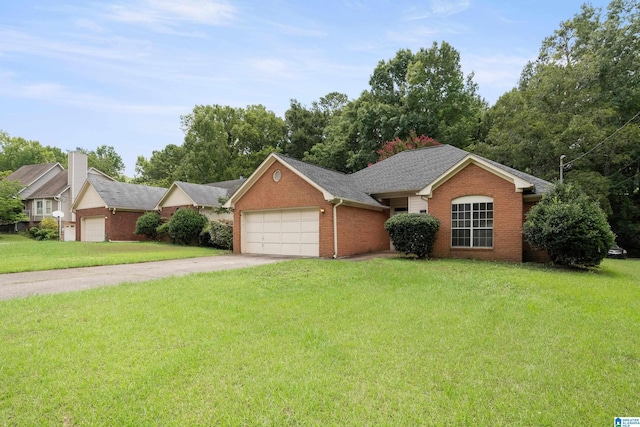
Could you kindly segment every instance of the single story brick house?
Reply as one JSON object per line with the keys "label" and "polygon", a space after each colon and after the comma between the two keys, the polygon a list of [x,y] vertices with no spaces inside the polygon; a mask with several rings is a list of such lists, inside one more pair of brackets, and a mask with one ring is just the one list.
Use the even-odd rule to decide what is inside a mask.
{"label": "single story brick house", "polygon": [[175,181],[161,198],[156,208],[164,218],[169,218],[177,209],[186,208],[195,210],[210,219],[225,219],[232,220],[233,216],[229,213],[218,213],[216,208],[221,206],[220,200],[225,199],[234,193],[246,179],[240,178],[241,179],[213,183],[209,184],[196,184],[178,181]]}
{"label": "single story brick house", "polygon": [[84,183],[72,207],[76,217],[76,240],[81,241],[99,242],[106,241],[136,241],[147,240],[146,236],[134,234],[137,219],[146,212],[154,211],[160,199],[165,193],[167,189],[162,188],[112,181],[105,181],[89,177]]}
{"label": "single story brick house", "polygon": [[546,254],[531,250],[523,239],[522,228],[526,212],[537,202],[550,186],[549,182],[448,145],[440,145],[402,152],[353,174],[345,174],[329,170],[280,154],[271,154],[224,205],[234,209],[234,252],[239,253],[275,254],[338,258],[362,253],[388,250],[392,247],[383,223],[392,215],[404,212],[428,213],[438,218],[441,223],[432,257],[440,258],[468,258],[517,262],[543,259]]}

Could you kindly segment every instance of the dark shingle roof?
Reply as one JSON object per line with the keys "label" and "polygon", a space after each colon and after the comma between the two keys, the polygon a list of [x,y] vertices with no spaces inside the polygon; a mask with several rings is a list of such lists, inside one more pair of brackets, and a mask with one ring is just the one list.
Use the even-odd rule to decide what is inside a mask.
{"label": "dark shingle roof", "polygon": [[238,178],[240,179],[217,182],[213,183],[205,184],[207,186],[215,187],[227,190],[226,196],[232,196],[238,189],[246,180],[246,178]]}
{"label": "dark shingle roof", "polygon": [[401,152],[393,156],[357,172],[352,175],[356,184],[366,192],[372,194],[420,190],[428,185],[470,153],[449,145],[440,145],[425,148]]}
{"label": "dark shingle roof", "polygon": [[381,204],[360,188],[352,178],[352,175],[348,175],[303,162],[294,158],[279,154],[275,154],[277,156],[300,172],[335,197],[369,205],[379,207],[383,206]]}
{"label": "dark shingle roof", "polygon": [[33,192],[28,198],[30,199],[41,198],[49,198],[58,196],[69,187],[67,182],[68,174],[67,170],[64,170],[59,173],[53,178]]}
{"label": "dark shingle roof", "polygon": [[164,188],[155,187],[111,181],[89,178],[88,180],[101,197],[108,208],[115,208],[139,210],[154,210],[157,204],[166,191]]}
{"label": "dark shingle roof", "polygon": [[[382,206],[370,196],[388,193],[415,192],[420,191],[439,178],[447,171],[470,154],[466,151],[449,145],[436,146],[402,152],[350,175],[329,170],[294,159],[280,154],[276,155],[314,182],[337,198],[342,198],[375,206]],[[541,179],[476,155],[472,155],[498,168],[535,185],[535,193],[545,193],[551,184]]]}
{"label": "dark shingle roof", "polygon": [[48,171],[58,165],[58,163],[48,163],[44,164],[26,165],[21,167],[5,178],[8,180],[17,181],[24,187],[31,185],[32,183]]}
{"label": "dark shingle roof", "polygon": [[220,205],[219,199],[228,196],[228,190],[224,188],[215,187],[209,184],[208,185],[187,183],[186,182],[176,181],[175,184],[180,188],[192,199],[194,203],[200,206],[209,206],[214,207]]}

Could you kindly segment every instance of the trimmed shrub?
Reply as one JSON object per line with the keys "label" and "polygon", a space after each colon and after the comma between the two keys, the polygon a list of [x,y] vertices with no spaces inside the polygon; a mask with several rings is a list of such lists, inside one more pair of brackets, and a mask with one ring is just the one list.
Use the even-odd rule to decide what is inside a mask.
{"label": "trimmed shrub", "polygon": [[165,237],[169,237],[169,224],[170,223],[166,222],[159,225],[156,229],[156,234],[157,238],[161,240]]}
{"label": "trimmed shrub", "polygon": [[135,229],[134,233],[144,235],[151,239],[156,239],[158,233],[157,230],[160,225],[162,225],[162,220],[160,214],[157,212],[153,211],[151,212],[147,212],[138,218]]}
{"label": "trimmed shrub", "polygon": [[233,221],[227,220],[214,220],[209,223],[209,228],[208,233],[210,237],[210,243],[213,247],[226,250],[233,250]]}
{"label": "trimmed shrub", "polygon": [[197,241],[200,234],[207,222],[207,218],[194,210],[181,208],[177,210],[168,222],[168,231],[169,235],[176,243],[189,245]]}
{"label": "trimmed shrub", "polygon": [[54,218],[50,217],[46,217],[39,223],[38,227],[32,227],[29,232],[33,238],[40,241],[45,240],[58,240],[58,222]]}
{"label": "trimmed shrub", "polygon": [[404,253],[407,255],[412,254],[416,255],[419,259],[427,258],[431,252],[436,239],[436,235],[440,225],[440,221],[432,215],[419,213],[404,213],[395,215],[387,220],[384,225],[396,250]]}
{"label": "trimmed shrub", "polygon": [[549,256],[554,264],[571,266],[588,267],[599,265],[614,242],[614,235],[611,230],[605,214],[597,203],[588,198],[586,194],[571,185],[558,182],[527,214],[523,230],[524,236],[532,247],[546,249]]}

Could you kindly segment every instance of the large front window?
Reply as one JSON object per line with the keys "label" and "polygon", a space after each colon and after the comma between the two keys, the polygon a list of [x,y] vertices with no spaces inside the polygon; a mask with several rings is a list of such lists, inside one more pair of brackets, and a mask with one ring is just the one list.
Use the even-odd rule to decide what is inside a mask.
{"label": "large front window", "polygon": [[37,200],[35,201],[36,207],[36,216],[50,216],[52,213],[52,201],[50,200]]}
{"label": "large front window", "polygon": [[452,200],[451,215],[452,238],[451,243],[453,247],[482,248],[489,248],[493,247],[493,199],[488,197],[480,196],[468,196]]}

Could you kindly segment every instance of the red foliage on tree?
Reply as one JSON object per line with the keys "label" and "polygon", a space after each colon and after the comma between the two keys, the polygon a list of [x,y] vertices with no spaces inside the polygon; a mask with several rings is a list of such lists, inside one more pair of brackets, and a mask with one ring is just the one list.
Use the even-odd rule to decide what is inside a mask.
{"label": "red foliage on tree", "polygon": [[378,155],[378,161],[381,161],[403,151],[412,150],[425,147],[441,145],[439,142],[432,138],[425,135],[417,136],[415,132],[411,131],[409,136],[405,139],[396,138],[390,141],[388,141],[382,144],[382,148],[376,151]]}

